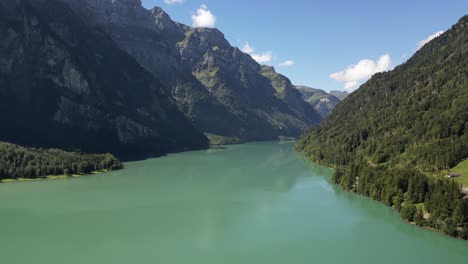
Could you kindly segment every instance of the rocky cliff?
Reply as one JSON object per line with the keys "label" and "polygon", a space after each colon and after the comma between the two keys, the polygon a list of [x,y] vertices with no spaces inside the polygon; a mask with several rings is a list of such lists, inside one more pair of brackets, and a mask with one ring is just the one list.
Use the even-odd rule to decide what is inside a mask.
{"label": "rocky cliff", "polygon": [[[36,146],[76,148],[86,151],[127,153],[131,152],[161,154],[172,151],[202,148],[207,145],[207,140],[186,118],[178,109],[167,88],[152,74],[139,65],[136,60],[125,52],[102,30],[89,24],[89,17],[80,17],[64,3],[53,0],[2,0],[0,4],[0,121],[2,125],[0,132],[0,140]],[[130,4],[135,1],[114,1],[115,3]],[[101,1],[88,1],[97,4]]]}
{"label": "rocky cliff", "polygon": [[341,100],[343,100],[351,94],[346,91],[332,90],[331,89],[330,94],[336,97]]}
{"label": "rocky cliff", "polygon": [[[296,89],[301,93],[304,100],[308,103],[313,106],[316,111],[323,117],[328,116],[335,107],[342,99],[339,98],[330,93],[328,93],[320,89],[317,89],[304,86],[296,86]],[[340,95],[343,99],[346,92],[341,92]],[[339,91],[334,91],[337,92]]]}
{"label": "rocky cliff", "polygon": [[262,140],[275,139],[279,136],[297,136],[306,129],[319,122],[321,118],[312,107],[304,103],[300,95],[292,85],[283,85],[279,90],[275,79],[282,78],[284,82],[291,83],[284,76],[280,76],[272,69],[266,70],[249,56],[230,44],[218,29],[192,28],[173,21],[161,8],[156,7],[147,11],[138,0],[61,0],[67,2],[83,16],[88,17],[89,22],[99,26],[109,33],[118,45],[134,57],[138,62],[157,76],[163,83],[170,88],[180,110],[184,112],[202,132],[232,137],[237,137],[243,140]]}

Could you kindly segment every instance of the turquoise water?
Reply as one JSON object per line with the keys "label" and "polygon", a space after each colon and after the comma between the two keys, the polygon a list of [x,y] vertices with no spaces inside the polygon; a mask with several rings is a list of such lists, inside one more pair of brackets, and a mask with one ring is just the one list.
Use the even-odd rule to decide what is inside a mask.
{"label": "turquoise water", "polygon": [[380,263],[468,263],[468,243],[415,227],[404,222],[389,208],[363,197],[344,192],[329,183],[332,172],[326,168],[308,164],[292,150],[292,144],[269,142],[231,146],[226,149],[189,152],[125,164],[126,170],[69,180],[57,180],[0,184],[0,261],[7,264],[22,263],[48,264],[59,263],[97,263],[101,264],[138,263],[282,263]]}

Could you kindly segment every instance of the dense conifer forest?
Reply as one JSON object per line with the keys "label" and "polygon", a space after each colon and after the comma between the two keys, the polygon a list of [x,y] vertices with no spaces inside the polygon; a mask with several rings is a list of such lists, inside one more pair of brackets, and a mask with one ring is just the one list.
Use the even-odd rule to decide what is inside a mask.
{"label": "dense conifer forest", "polygon": [[311,130],[296,144],[296,149],[302,152],[313,160],[337,168],[332,181],[347,190],[371,197],[393,207],[402,213],[402,217],[419,225],[441,230],[448,235],[468,239],[468,200],[464,199],[460,190],[461,186],[452,180],[440,177],[440,171],[450,169],[468,156],[468,16],[464,16],[460,21],[449,30],[420,49],[412,58],[402,65],[389,72],[377,74],[336,107],[330,116],[317,128]]}
{"label": "dense conifer forest", "polygon": [[48,176],[65,175],[88,174],[97,171],[107,171],[121,169],[123,164],[111,154],[86,154],[75,152],[71,152],[55,149],[41,149],[29,148],[7,143],[0,142],[0,181],[7,179],[14,179],[25,178],[29,179],[40,178],[45,178]]}

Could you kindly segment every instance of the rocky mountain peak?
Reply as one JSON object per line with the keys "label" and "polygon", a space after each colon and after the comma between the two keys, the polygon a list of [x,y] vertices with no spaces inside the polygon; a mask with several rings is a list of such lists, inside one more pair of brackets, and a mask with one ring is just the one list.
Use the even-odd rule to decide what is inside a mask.
{"label": "rocky mountain peak", "polygon": [[154,21],[154,24],[159,31],[169,36],[176,35],[181,35],[183,38],[183,33],[178,26],[176,22],[174,22],[168,14],[161,8],[157,6],[150,10]]}
{"label": "rocky mountain peak", "polygon": [[142,5],[141,0],[112,0],[111,17],[111,23],[118,24],[116,25],[124,26],[139,27],[147,29],[154,30],[153,21],[151,15]]}
{"label": "rocky mountain peak", "polygon": [[142,5],[142,0],[58,0],[67,3],[76,13],[83,17],[86,17],[86,22],[91,24],[106,25],[116,25],[122,27],[139,27],[147,29],[154,29],[152,16]]}
{"label": "rocky mountain peak", "polygon": [[201,131],[222,136],[235,137],[245,140],[257,140],[274,139],[280,136],[296,136],[322,119],[311,106],[304,102],[287,78],[278,74],[271,67],[267,72],[262,71],[261,66],[248,55],[230,45],[224,34],[217,29],[209,28],[195,28],[173,21],[167,13],[159,7],[148,10],[141,6],[140,1],[120,0],[59,0],[74,3],[82,1],[91,14],[86,21],[94,19],[112,38],[119,46],[160,79],[163,84],[170,88],[179,108],[188,116]]}
{"label": "rocky mountain peak", "polygon": [[193,28],[187,27],[183,29],[184,37],[183,41],[182,41],[177,44],[180,50],[180,53],[184,59],[193,62],[208,59],[203,57],[207,55],[207,51],[210,55],[208,61],[213,61],[212,55],[221,53],[226,52],[231,52],[232,48],[229,43],[225,38],[223,33],[216,29],[206,28]]}
{"label": "rocky mountain peak", "polygon": [[208,44],[223,47],[230,47],[229,43],[222,32],[215,28],[192,28],[191,32],[193,32],[192,36],[197,37],[197,38],[207,42]]}
{"label": "rocky mountain peak", "polygon": [[330,94],[336,97],[341,100],[343,100],[350,95],[349,94],[349,93],[345,91],[332,90],[331,89]]}
{"label": "rocky mountain peak", "polygon": [[276,72],[274,66],[266,65],[261,65],[261,68],[263,72]]}
{"label": "rocky mountain peak", "polygon": [[301,94],[304,100],[308,103],[313,106],[316,111],[323,117],[327,117],[340,101],[341,99],[335,96],[334,94],[325,92],[324,90],[313,88],[301,85],[296,86],[296,88]]}
{"label": "rocky mountain peak", "polygon": [[171,20],[170,16],[160,7],[156,6],[149,11],[153,14],[153,16],[156,18],[164,20]]}

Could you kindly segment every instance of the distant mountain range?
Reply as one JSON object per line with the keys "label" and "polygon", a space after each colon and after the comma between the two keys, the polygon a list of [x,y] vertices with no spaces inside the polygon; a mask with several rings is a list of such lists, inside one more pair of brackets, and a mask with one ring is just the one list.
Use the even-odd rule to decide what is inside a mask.
{"label": "distant mountain range", "polygon": [[0,132],[0,140],[33,146],[69,148],[95,152],[135,153],[148,152],[157,154],[206,147],[209,143],[203,134],[227,138],[233,142],[276,139],[280,137],[295,137],[321,121],[321,116],[308,104],[285,76],[277,74],[273,68],[259,65],[247,54],[232,46],[217,29],[192,28],[173,21],[163,10],[157,7],[151,10],[143,8],[140,0],[5,0],[0,3],[0,122],[6,126]]}
{"label": "distant mountain range", "polygon": [[341,100],[343,100],[350,95],[349,94],[347,91],[345,91],[331,90],[329,94],[330,94],[336,97]]}
{"label": "distant mountain range", "polygon": [[338,103],[349,95],[346,91],[332,91],[328,93],[323,90],[313,88],[304,86],[296,86],[296,89],[302,94],[303,98],[307,103],[311,104],[318,113],[323,117],[328,116]]}
{"label": "distant mountain range", "polygon": [[301,96],[287,78],[276,73],[273,68],[261,66],[249,56],[235,47],[231,46],[219,30],[207,28],[194,28],[175,22],[159,6],[147,11],[138,0],[61,0],[69,3],[89,23],[101,27],[124,50],[130,54],[143,66],[154,74],[171,92],[179,108],[195,125],[201,132],[230,137],[238,138],[244,141],[276,139],[280,136],[288,136],[297,137],[305,130],[321,121],[321,116],[302,100]]}

